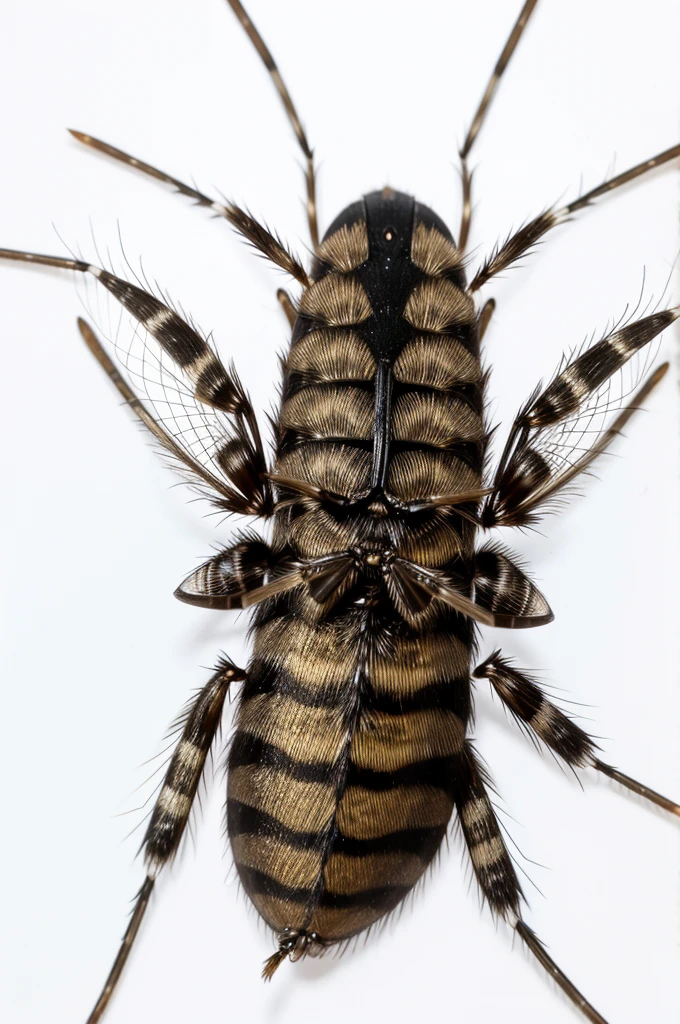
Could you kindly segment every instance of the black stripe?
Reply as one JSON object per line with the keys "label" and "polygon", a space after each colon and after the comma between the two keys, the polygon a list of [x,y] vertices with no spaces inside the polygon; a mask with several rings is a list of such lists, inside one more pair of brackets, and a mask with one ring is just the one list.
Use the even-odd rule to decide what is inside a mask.
{"label": "black stripe", "polygon": [[384,914],[398,904],[408,893],[413,886],[397,885],[391,886],[387,885],[363,890],[353,893],[334,893],[324,888],[318,901],[318,906],[331,908],[339,910],[361,907],[369,907],[374,910],[381,910]]}
{"label": "black stripe", "polygon": [[147,322],[162,314],[167,314],[166,321],[157,327],[147,328],[174,360],[181,366],[187,366],[210,351],[205,341],[176,314],[156,298],[137,287],[103,270],[98,279],[121,303],[130,312],[146,327]]}
{"label": "black stripe", "polygon": [[339,765],[299,762],[292,758],[281,749],[243,731],[238,731],[234,737],[229,753],[228,762],[229,769],[255,765],[286,773],[296,780],[311,783],[326,783],[335,781],[338,771],[342,771],[343,761]]}
{"label": "black stripe", "polygon": [[440,397],[444,396],[452,401],[458,400],[463,402],[479,415],[483,413],[482,387],[479,382],[467,382],[455,383],[448,387],[436,387],[430,384],[404,382],[395,379],[393,386],[393,401],[400,397],[411,394]]}
{"label": "black stripe", "polygon": [[[421,857],[426,865],[436,852],[446,831],[446,826],[405,830],[368,840],[351,839],[337,832],[333,843],[332,852],[360,857],[368,854],[397,853],[410,853]],[[326,832],[299,832],[286,827],[272,816],[233,799],[227,799],[227,816],[228,834],[232,836],[247,834],[272,837],[293,847],[303,849],[319,849],[324,843]]]}
{"label": "black stripe", "polygon": [[527,679],[527,685],[521,687],[512,682],[508,702],[512,711],[518,715],[521,719],[529,724],[544,704],[544,697],[538,686]]}
{"label": "black stripe", "polygon": [[[245,732],[240,731],[234,736],[228,759],[229,770],[256,765],[287,773],[297,781],[313,783],[331,783],[339,781],[345,770],[345,762],[342,757],[333,765],[310,763],[296,761],[279,748]],[[350,762],[346,778],[346,785],[356,785],[375,791],[385,791],[401,786],[432,786],[443,790],[454,799],[450,780],[459,759],[455,756],[434,758],[417,762],[389,772],[382,772],[360,767]]]}
{"label": "black stripe", "polygon": [[464,464],[478,471],[482,469],[482,456],[485,445],[485,439],[478,441],[457,441],[447,446],[432,445],[418,441],[410,441],[392,440],[390,452],[391,456],[404,452],[417,452],[437,454],[444,453],[454,457]]}
{"label": "black stripe", "polygon": [[346,837],[339,832],[336,838],[331,852],[360,857],[370,854],[407,853],[419,856],[426,865],[435,854],[446,832],[446,826],[404,830],[367,840],[362,840]]}
{"label": "black stripe", "polygon": [[335,682],[326,688],[319,687],[309,688],[300,684],[290,672],[263,659],[258,658],[251,665],[247,682],[242,691],[242,703],[254,696],[272,693],[290,698],[300,705],[312,708],[329,707],[339,707],[348,700],[347,688],[351,685],[351,677],[347,680],[346,687]]}
{"label": "black stripe", "polygon": [[[392,715],[397,715],[426,710],[438,710],[454,712],[464,724],[468,720],[471,708],[471,698],[468,674],[462,677],[435,683],[411,693],[396,694],[396,693],[377,692],[368,684],[366,688],[366,705],[370,710]],[[404,668],[404,675],[408,676],[408,669]]]}
{"label": "black stripe", "polygon": [[279,457],[305,445],[337,444],[369,452],[373,452],[373,437],[367,439],[332,436],[320,438],[312,438],[291,428],[286,428],[280,441],[277,452]]}
{"label": "black stripe", "polygon": [[155,807],[145,834],[142,846],[146,857],[164,861],[168,859],[175,851],[183,834],[186,823],[186,818],[179,819]]}
{"label": "black stripe", "polygon": [[294,847],[306,849],[317,848],[323,843],[324,833],[312,832],[299,832],[286,827],[273,816],[229,797],[227,801],[227,829],[230,836],[249,834],[274,837]]}
{"label": "black stripe", "polygon": [[376,887],[353,893],[332,893],[324,887],[320,892],[315,888],[310,889],[287,886],[274,879],[266,873],[246,865],[236,863],[242,883],[249,894],[265,895],[285,901],[300,903],[311,903],[316,906],[332,908],[338,910],[365,907],[386,912],[402,900],[410,890],[411,886],[400,885]]}
{"label": "black stripe", "polygon": [[451,756],[449,757],[433,758],[416,762],[395,770],[383,772],[357,766],[354,762],[350,763],[347,780],[347,786],[358,786],[375,791],[385,791],[404,786],[431,786],[445,791],[454,800],[450,780],[459,758]]}
{"label": "black stripe", "polygon": [[[193,797],[203,768],[203,763],[197,768],[189,764],[181,757],[175,754],[172,759],[164,782],[164,786],[183,796]],[[203,751],[204,755],[208,748]]]}
{"label": "black stripe", "polygon": [[373,394],[375,387],[373,379],[357,378],[338,378],[330,379],[326,378],[320,379],[320,371],[310,369],[305,371],[296,370],[289,373],[286,380],[285,401],[308,387],[326,388],[330,391],[339,387],[351,387]]}
{"label": "black stripe", "polygon": [[249,894],[267,895],[285,901],[308,903],[314,899],[315,889],[297,888],[283,885],[264,872],[237,862],[237,866],[241,881]]}

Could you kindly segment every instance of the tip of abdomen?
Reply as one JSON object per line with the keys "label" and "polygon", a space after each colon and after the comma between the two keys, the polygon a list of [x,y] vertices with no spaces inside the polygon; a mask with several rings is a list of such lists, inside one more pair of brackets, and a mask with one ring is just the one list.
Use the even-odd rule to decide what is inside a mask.
{"label": "tip of abdomen", "polygon": [[262,972],[262,976],[265,981],[269,981],[285,958],[287,957],[293,962],[305,956],[317,957],[323,953],[329,944],[323,940],[315,933],[297,929],[286,928],[278,934],[279,949],[265,961]]}

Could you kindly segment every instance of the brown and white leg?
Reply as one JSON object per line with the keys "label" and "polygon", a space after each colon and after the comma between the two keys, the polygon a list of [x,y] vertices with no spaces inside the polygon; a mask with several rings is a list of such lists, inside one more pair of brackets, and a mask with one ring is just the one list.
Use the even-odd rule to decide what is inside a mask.
{"label": "brown and white leg", "polygon": [[486,773],[478,761],[471,745],[466,743],[456,768],[453,783],[454,798],[461,828],[479,886],[492,911],[511,925],[537,959],[565,993],[592,1024],[608,1024],[605,1020],[585,998],[549,956],[539,939],[519,915],[522,896],[521,888],[495,812],[488,794]]}
{"label": "brown and white leg", "polygon": [[536,246],[539,240],[551,229],[568,221],[573,214],[589,206],[598,198],[633,180],[651,170],[680,157],[680,143],[635,166],[596,187],[578,199],[558,209],[551,207],[527,223],[500,245],[484,263],[471,282],[470,291],[475,292],[495,276],[504,271]]}
{"label": "brown and white leg", "polygon": [[314,155],[291,97],[270,51],[239,0],[227,0],[257,51],[272,79],[291,123],[306,161],[307,212],[310,235],[313,249],[318,249],[319,237],[316,204],[316,187],[314,161]]}
{"label": "brown and white leg", "polygon": [[566,763],[575,768],[593,768],[665,810],[680,817],[680,805],[661,795],[603,762],[596,755],[597,747],[588,735],[548,699],[534,679],[514,668],[508,659],[496,652],[476,668],[473,674],[476,679],[488,679],[494,690],[517,721],[531,731],[536,738],[542,742]]}
{"label": "brown and white leg", "polygon": [[274,236],[260,223],[242,209],[231,202],[221,202],[214,199],[161,170],[104,141],[82,132],[69,128],[70,134],[78,141],[87,146],[162,182],[172,185],[175,191],[194,200],[196,205],[210,209],[217,215],[224,218],[261,254],[305,286],[309,284],[308,276],[299,261],[284,245],[279,238]]}
{"label": "brown and white leg", "polygon": [[96,1024],[103,1015],[126,963],[146,910],[158,874],[175,856],[185,831],[210,749],[219,729],[226,696],[231,682],[245,678],[245,672],[224,660],[208,682],[191,701],[182,717],[183,725],[181,736],[173,754],[147,828],[142,845],[147,876],[137,896],[132,916],[113,966],[95,1006],[86,1024]]}
{"label": "brown and white leg", "polygon": [[[551,450],[554,430],[562,423],[578,435],[579,416],[587,420],[599,390],[631,357],[640,351],[680,317],[680,307],[674,307],[630,323],[611,334],[569,362],[547,387],[532,395],[513,422],[493,480],[492,491],[480,515],[483,527],[529,525],[536,520],[542,506],[589,468],[596,459],[608,449],[630,419],[667,373],[668,363],[661,364],[644,379],[640,387],[607,428],[601,432],[591,447],[573,458],[555,458]],[[562,451],[567,447],[557,437]]]}
{"label": "brown and white leg", "polygon": [[500,80],[518,44],[527,23],[536,5],[539,0],[526,0],[524,5],[493,71],[459,154],[461,162],[462,201],[462,215],[457,247],[464,253],[469,236],[472,211],[471,197],[472,175],[468,166],[468,158],[477,136],[484,122],[488,110]]}
{"label": "brown and white leg", "polygon": [[273,499],[262,442],[256,416],[249,398],[235,374],[228,371],[206,339],[177,313],[153,295],[105,270],[83,261],[0,248],[0,258],[69,270],[91,275],[106,288],[154,339],[190,383],[196,401],[232,418],[232,429],[225,429],[224,420],[215,419],[216,441],[209,466],[195,460],[156,422],[115,367],[86,321],[79,320],[79,328],[89,348],[126,401],[170,455],[179,460],[189,472],[193,481],[214,493],[210,500],[226,511],[266,516],[272,513]]}
{"label": "brown and white leg", "polygon": [[187,576],[176,590],[174,596],[185,603],[201,607],[221,610],[243,608],[243,597],[261,586],[268,569],[274,568],[277,560],[267,544],[254,534],[246,534],[234,544],[216,554]]}

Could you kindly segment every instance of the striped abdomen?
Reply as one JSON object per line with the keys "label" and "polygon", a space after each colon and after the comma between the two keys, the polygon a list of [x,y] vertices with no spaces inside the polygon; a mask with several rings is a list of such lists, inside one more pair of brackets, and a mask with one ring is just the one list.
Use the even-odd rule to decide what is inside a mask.
{"label": "striped abdomen", "polygon": [[259,627],[253,661],[238,713],[237,728],[229,758],[228,825],[233,852],[243,885],[262,917],[279,932],[286,928],[316,932],[323,941],[337,941],[359,932],[395,907],[420,877],[441,842],[453,808],[452,771],[463,744],[469,705],[469,654],[467,642],[446,627],[422,637],[406,631],[387,655],[367,654],[362,638],[362,612],[351,611],[333,624],[310,626],[292,615],[274,617]]}
{"label": "striped abdomen", "polygon": [[[379,573],[358,569],[321,605],[303,587],[262,607],[256,624],[254,653],[242,699],[229,764],[229,833],[242,883],[261,915],[275,929],[317,934],[322,942],[335,942],[359,932],[394,908],[421,876],[440,844],[454,807],[456,762],[463,756],[469,704],[470,621],[435,602],[420,622],[402,620]],[[369,196],[339,218],[320,248],[312,286],[303,294],[285,372],[276,474],[312,485],[329,498],[284,492],[286,503],[276,514],[274,547],[301,561],[344,551],[387,552],[457,576],[465,589],[475,529],[453,506],[410,511],[409,504],[469,491],[480,486],[484,439],[475,311],[465,290],[459,255],[438,218],[408,197],[385,193]]]}

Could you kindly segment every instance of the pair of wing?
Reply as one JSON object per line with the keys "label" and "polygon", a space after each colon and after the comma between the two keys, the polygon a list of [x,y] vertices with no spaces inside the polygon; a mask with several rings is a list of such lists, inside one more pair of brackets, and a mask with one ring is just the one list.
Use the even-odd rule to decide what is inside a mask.
{"label": "pair of wing", "polygon": [[[97,280],[133,317],[130,344],[122,345],[117,334],[114,344],[138,391],[123,378],[87,323],[78,321],[84,339],[129,406],[153,434],[163,450],[207,500],[226,512],[262,516],[273,513],[275,500],[254,410],[232,367],[227,371],[208,339],[164,300],[140,285],[81,261],[0,249],[0,257],[75,270]],[[611,376],[680,315],[678,308],[662,311],[625,325],[567,363],[547,387],[535,393],[516,417],[491,487],[480,490],[474,502],[485,501],[474,517],[480,526],[522,526],[535,522],[554,497],[601,455],[666,371],[667,363],[656,370],[622,409],[623,394],[611,395]],[[396,560],[387,578],[395,601],[412,615],[431,600],[441,600],[489,625],[534,625],[550,620],[547,605],[526,589],[534,586],[505,555],[505,580],[476,584],[479,593],[474,605],[446,577],[403,560]],[[227,219],[262,255],[306,286],[310,281],[299,262],[277,237],[233,204],[217,203],[198,191],[104,143],[74,132],[79,140],[170,184]],[[307,567],[288,573],[290,586],[311,582]],[[455,496],[431,495],[427,505],[456,504]],[[333,567],[330,578],[342,577],[350,570],[345,563]],[[622,411],[605,430],[603,420],[614,407]],[[588,431],[596,437],[589,447],[579,448]],[[302,487],[302,481],[279,481],[279,486]],[[289,589],[280,575],[275,587]],[[332,587],[316,579],[316,587]],[[287,303],[289,320],[295,310]],[[501,600],[505,603],[492,609],[490,605]],[[255,603],[244,595],[243,604]]]}

